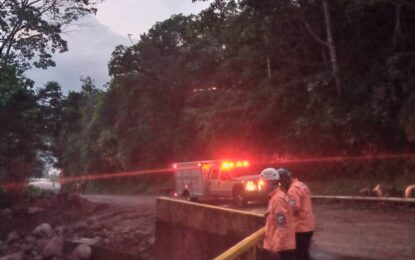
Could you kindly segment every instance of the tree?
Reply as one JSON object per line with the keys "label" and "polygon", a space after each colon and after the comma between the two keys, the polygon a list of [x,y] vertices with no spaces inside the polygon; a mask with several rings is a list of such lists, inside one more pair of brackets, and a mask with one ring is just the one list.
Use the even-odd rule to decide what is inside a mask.
{"label": "tree", "polygon": [[100,170],[101,161],[98,155],[97,136],[92,125],[94,125],[96,109],[102,95],[102,91],[96,88],[93,81],[90,77],[81,77],[82,84],[80,92],[71,92],[66,96],[62,98],[61,112],[60,115],[61,119],[55,147],[59,149],[57,154],[57,167],[62,168],[67,176],[79,175],[94,172]]}
{"label": "tree", "polygon": [[[1,79],[0,77],[0,181],[18,183],[24,181],[26,177],[30,174],[31,170],[37,166],[39,161],[38,151],[42,149],[43,144],[42,139],[42,130],[41,113],[37,101],[36,93],[31,88],[31,84],[21,78],[14,68],[8,67],[2,67],[0,70]],[[14,199],[17,199],[18,191],[14,193]]]}
{"label": "tree", "polygon": [[61,38],[61,34],[65,26],[72,24],[80,18],[88,14],[96,12],[95,4],[101,1],[83,0],[0,0],[0,62],[1,66],[10,65],[15,65],[21,70],[25,70],[31,67],[31,63],[36,67],[45,69],[50,66],[54,66],[55,64],[52,59],[52,54],[56,52],[63,52],[67,51],[67,42]]}

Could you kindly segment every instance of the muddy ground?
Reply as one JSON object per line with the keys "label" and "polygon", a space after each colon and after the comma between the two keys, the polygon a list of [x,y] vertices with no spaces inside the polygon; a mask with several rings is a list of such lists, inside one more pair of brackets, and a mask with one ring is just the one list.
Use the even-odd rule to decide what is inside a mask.
{"label": "muddy ground", "polygon": [[[59,237],[60,230],[64,229],[64,240],[77,243],[90,244],[140,256],[144,259],[151,259],[153,255],[154,242],[155,204],[155,197],[147,197],[143,196],[137,197],[95,196],[81,196],[71,193],[42,199],[32,203],[27,203],[15,206],[9,209],[0,209],[0,257],[11,253],[25,251],[24,259],[36,259],[42,254],[42,250],[36,247],[39,242],[35,242],[28,250],[28,240],[32,240],[34,236],[38,241],[42,239],[33,235],[33,230],[42,223],[48,223],[54,230],[52,237]],[[15,241],[8,242],[11,233],[17,233],[18,237]],[[59,259],[67,257],[71,252],[64,252],[62,257],[55,258]],[[36,209],[34,213],[29,213],[30,209]]]}
{"label": "muddy ground", "polygon": [[[21,238],[31,233],[36,226],[42,223],[48,223],[55,228],[61,226],[65,227],[65,239],[71,241],[85,238],[102,247],[106,247],[140,256],[145,259],[152,259],[154,249],[155,211],[156,196],[125,196],[85,195],[81,197],[74,195],[69,197],[45,199],[30,205],[21,205],[12,209],[11,217],[0,215],[0,239],[4,244],[9,233],[15,230]],[[331,202],[331,203],[316,202],[314,206],[317,220],[317,227],[312,246],[313,255],[315,259],[415,259],[415,208],[395,205],[348,203]],[[27,213],[27,206],[35,206],[44,210],[31,215]],[[265,205],[253,205],[246,209],[251,211],[263,212]],[[9,252],[0,252],[3,255]],[[344,256],[342,258],[333,256]]]}
{"label": "muddy ground", "polygon": [[367,203],[322,203],[314,203],[317,222],[317,226],[314,238],[313,238],[316,256],[324,256],[323,252],[352,257],[358,259],[415,259],[415,207]]}

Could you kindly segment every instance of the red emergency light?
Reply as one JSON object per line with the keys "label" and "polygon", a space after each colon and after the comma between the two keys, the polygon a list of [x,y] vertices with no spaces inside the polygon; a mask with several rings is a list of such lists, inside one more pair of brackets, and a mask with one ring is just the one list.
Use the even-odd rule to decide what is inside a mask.
{"label": "red emergency light", "polygon": [[224,170],[228,170],[236,167],[237,168],[245,167],[249,167],[250,165],[248,161],[234,161],[236,162],[230,161],[224,161],[223,163],[222,161],[221,168]]}

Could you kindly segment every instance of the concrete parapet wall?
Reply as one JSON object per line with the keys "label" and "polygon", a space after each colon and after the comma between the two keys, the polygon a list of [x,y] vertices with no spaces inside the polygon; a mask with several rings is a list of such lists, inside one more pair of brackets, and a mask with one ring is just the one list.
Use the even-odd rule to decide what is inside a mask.
{"label": "concrete parapet wall", "polygon": [[262,215],[258,214],[235,210],[214,206],[161,197],[157,201],[156,230],[156,240],[155,253],[156,259],[211,259],[218,255],[247,236],[264,226],[264,219]]}
{"label": "concrete parapet wall", "polygon": [[179,224],[199,231],[203,231],[220,235],[226,235],[230,233],[236,233],[246,235],[248,235],[256,231],[264,225],[264,220],[263,216],[259,214],[208,205],[173,199],[162,197],[157,199],[157,220],[163,221],[173,224]]}

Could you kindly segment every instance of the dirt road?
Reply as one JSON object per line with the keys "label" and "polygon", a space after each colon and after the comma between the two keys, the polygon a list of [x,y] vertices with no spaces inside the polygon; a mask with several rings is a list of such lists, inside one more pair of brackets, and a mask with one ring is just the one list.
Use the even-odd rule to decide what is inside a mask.
{"label": "dirt road", "polygon": [[360,204],[329,204],[319,203],[314,205],[317,222],[317,228],[315,234],[313,246],[325,252],[366,259],[415,259],[415,209],[396,206],[392,206],[368,204],[364,205]]}
{"label": "dirt road", "polygon": [[[415,259],[415,208],[410,208],[399,206],[391,206],[375,204],[355,204],[327,203],[319,202],[314,204],[314,208],[317,220],[317,227],[313,241],[313,255],[315,259]],[[96,216],[96,220],[104,219],[107,224],[112,223],[116,225],[128,226],[134,225],[137,230],[145,228],[147,235],[154,231],[154,223],[148,223],[154,219],[156,198],[148,196],[118,196],[96,195],[85,195],[84,197],[93,202],[105,203],[120,210],[118,216],[111,217],[101,216]],[[249,211],[264,212],[264,205],[255,205],[248,208]],[[145,216],[151,216],[138,226],[135,221],[141,222]],[[138,217],[136,221],[133,217]]]}

